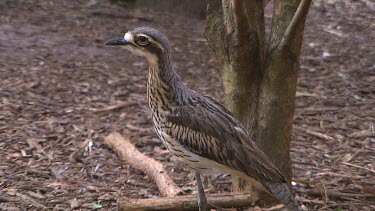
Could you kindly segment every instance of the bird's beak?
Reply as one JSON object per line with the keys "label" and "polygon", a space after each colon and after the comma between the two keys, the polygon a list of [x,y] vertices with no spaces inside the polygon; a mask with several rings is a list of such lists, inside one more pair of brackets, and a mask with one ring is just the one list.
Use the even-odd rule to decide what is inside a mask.
{"label": "bird's beak", "polygon": [[130,44],[132,43],[127,41],[123,38],[119,39],[117,39],[105,42],[104,44],[107,45],[125,45]]}

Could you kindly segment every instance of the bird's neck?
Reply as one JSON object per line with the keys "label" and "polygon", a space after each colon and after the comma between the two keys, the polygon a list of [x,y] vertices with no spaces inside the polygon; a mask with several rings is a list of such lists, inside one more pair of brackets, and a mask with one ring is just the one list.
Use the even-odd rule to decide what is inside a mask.
{"label": "bird's neck", "polygon": [[179,77],[173,69],[170,61],[168,61],[153,63],[149,61],[149,76],[147,86],[147,92],[149,105],[153,111],[157,107],[162,107],[168,110],[173,110],[177,93],[176,92],[177,88],[179,85]]}
{"label": "bird's neck", "polygon": [[172,65],[168,64],[149,64],[149,75],[148,82],[152,84],[149,85],[160,85],[158,84],[163,83],[166,85],[171,85],[173,86],[179,79],[179,77],[175,71],[173,70]]}
{"label": "bird's neck", "polygon": [[162,55],[159,55],[157,59],[150,59],[148,60],[149,66],[149,73],[148,84],[149,88],[153,87],[154,88],[160,88],[161,85],[165,86],[169,86],[173,88],[179,81],[180,79],[178,75],[174,70],[172,64],[171,58],[169,52],[166,53]]}

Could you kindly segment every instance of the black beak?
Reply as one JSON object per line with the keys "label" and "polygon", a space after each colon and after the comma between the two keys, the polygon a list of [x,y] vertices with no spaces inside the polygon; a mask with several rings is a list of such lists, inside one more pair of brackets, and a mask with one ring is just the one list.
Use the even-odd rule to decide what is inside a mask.
{"label": "black beak", "polygon": [[131,44],[131,43],[126,41],[125,39],[121,38],[122,39],[117,39],[105,42],[104,44],[107,45],[122,45]]}

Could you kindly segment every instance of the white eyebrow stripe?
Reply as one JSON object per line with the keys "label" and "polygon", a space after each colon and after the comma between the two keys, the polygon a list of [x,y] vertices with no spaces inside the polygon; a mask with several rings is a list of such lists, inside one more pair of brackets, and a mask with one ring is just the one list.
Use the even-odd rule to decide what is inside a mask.
{"label": "white eyebrow stripe", "polygon": [[124,36],[125,41],[129,42],[134,43],[134,39],[133,35],[129,32],[127,32]]}

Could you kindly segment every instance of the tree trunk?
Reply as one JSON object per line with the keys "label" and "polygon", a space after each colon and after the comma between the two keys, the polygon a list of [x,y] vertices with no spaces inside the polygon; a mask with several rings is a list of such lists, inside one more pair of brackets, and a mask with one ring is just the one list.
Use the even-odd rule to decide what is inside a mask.
{"label": "tree trunk", "polygon": [[[235,1],[223,0],[222,5],[222,14],[215,14],[215,12],[209,9],[207,18],[206,31],[208,41],[218,60],[221,66],[221,73],[223,80],[223,85],[226,98],[225,97],[226,106],[243,124],[248,130],[251,136],[253,137],[256,126],[256,118],[259,102],[259,91],[261,79],[259,70],[263,69],[265,49],[265,30],[264,25],[263,0],[245,1]],[[233,190],[238,191],[249,188],[244,181],[237,177],[233,177]]]}
{"label": "tree trunk", "polygon": [[[246,1],[238,0],[222,0],[222,10],[213,10],[208,6],[207,13],[206,32],[207,40],[221,67],[226,105],[248,130],[252,138],[282,172],[287,181],[291,181],[291,168],[289,152],[293,119],[295,96],[299,66],[299,59],[305,19],[311,0],[275,0],[270,37],[266,45],[264,15],[263,10],[265,1],[261,0]],[[236,191],[252,189],[249,185],[237,178],[233,179],[233,189]]]}

